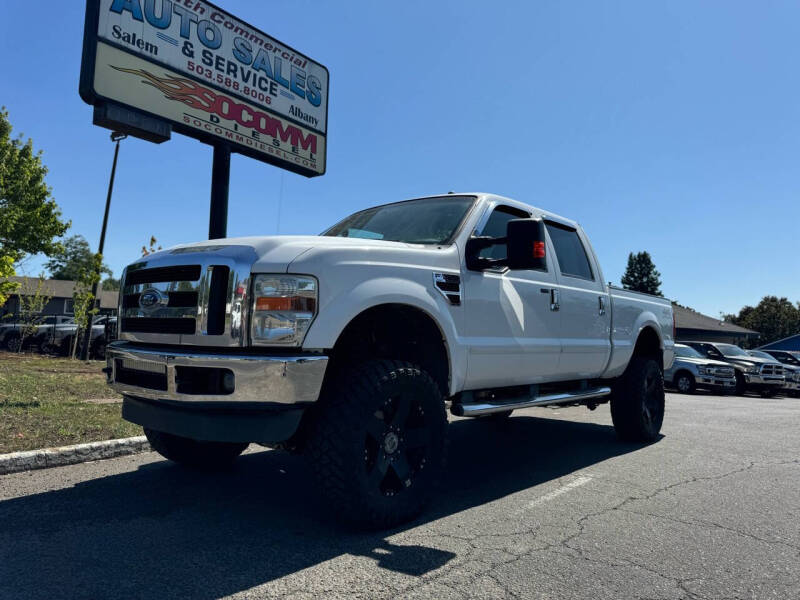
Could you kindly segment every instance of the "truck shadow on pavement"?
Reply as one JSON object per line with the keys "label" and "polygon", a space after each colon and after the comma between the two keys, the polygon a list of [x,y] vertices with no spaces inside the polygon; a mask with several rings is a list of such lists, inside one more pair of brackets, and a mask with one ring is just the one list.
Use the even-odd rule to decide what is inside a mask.
{"label": "truck shadow on pavement", "polygon": [[[383,569],[418,576],[447,564],[456,554],[435,548],[390,543],[387,537],[546,482],[642,447],[618,442],[611,426],[520,416],[503,423],[474,420],[457,420],[450,425],[449,467],[433,505],[416,521],[389,532],[357,533],[338,525],[326,511],[303,459],[281,452],[263,452],[244,455],[230,472],[209,474],[188,471],[164,461],[143,465],[136,470],[85,481],[74,486],[0,502],[0,598],[111,597],[171,597],[216,598],[274,581],[270,594],[280,595],[294,591],[274,580],[343,555],[370,556]],[[351,578],[353,585],[370,575],[351,570],[326,574],[342,583]]]}

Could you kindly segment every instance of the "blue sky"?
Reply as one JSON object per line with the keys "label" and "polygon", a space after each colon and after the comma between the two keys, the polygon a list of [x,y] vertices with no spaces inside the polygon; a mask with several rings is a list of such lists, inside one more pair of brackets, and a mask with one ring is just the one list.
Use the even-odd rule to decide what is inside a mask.
{"label": "blue sky", "polygon": [[[591,236],[608,281],[619,282],[629,251],[649,250],[662,274],[664,294],[715,317],[773,294],[800,300],[798,245],[800,214],[800,80],[797,75],[800,4],[793,2],[415,2],[331,2],[217,0],[227,10],[328,66],[331,74],[327,174],[311,180],[241,156],[233,156],[228,235],[317,233],[349,213],[373,204],[452,190],[497,192],[579,220]],[[96,248],[113,149],[107,130],[92,126],[92,109],[77,96],[84,9],[82,2],[28,2],[4,1],[0,35],[0,104],[7,106],[15,130],[33,138],[51,172],[47,180],[72,227]],[[106,259],[117,275],[153,234],[165,247],[207,236],[211,148],[176,134],[162,146],[128,138],[122,146],[106,246]],[[24,267],[36,273],[42,262],[33,258]]]}

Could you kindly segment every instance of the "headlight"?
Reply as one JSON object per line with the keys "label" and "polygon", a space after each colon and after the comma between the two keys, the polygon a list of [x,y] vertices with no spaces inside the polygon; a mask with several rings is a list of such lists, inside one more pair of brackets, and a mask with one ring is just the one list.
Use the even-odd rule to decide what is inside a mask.
{"label": "headlight", "polygon": [[251,330],[251,340],[253,345],[287,346],[300,346],[311,323],[316,314],[318,301],[318,284],[315,278],[308,276],[261,274],[255,276],[253,286]]}
{"label": "headlight", "polygon": [[760,372],[760,368],[756,365],[757,366],[749,366],[746,368],[746,372],[750,374],[757,374]]}
{"label": "headlight", "polygon": [[711,373],[711,368],[709,367],[702,366],[698,366],[698,373],[702,375],[706,375]]}

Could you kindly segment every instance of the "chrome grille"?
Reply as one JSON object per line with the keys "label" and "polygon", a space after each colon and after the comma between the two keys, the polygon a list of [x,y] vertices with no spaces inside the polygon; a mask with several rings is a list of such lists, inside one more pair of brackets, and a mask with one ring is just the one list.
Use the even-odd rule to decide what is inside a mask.
{"label": "chrome grille", "polygon": [[152,254],[129,266],[124,272],[120,297],[120,339],[138,342],[216,346],[239,346],[244,344],[246,332],[246,306],[250,269],[256,258],[254,250],[248,246],[210,245],[201,247],[180,248]]}
{"label": "chrome grille", "polygon": [[734,376],[734,369],[731,367],[717,367],[713,369],[712,374],[716,376],[729,378]]}
{"label": "chrome grille", "polygon": [[[137,333],[193,335],[196,330],[196,322],[199,311],[199,294],[197,290],[202,270],[201,265],[178,265],[166,267],[135,268],[149,263],[138,263],[128,268],[124,276],[120,332]],[[143,304],[143,298],[155,299],[151,306]]]}
{"label": "chrome grille", "polygon": [[761,366],[760,371],[762,375],[766,375],[783,376],[784,372],[783,366],[778,364],[765,364]]}
{"label": "chrome grille", "polygon": [[200,278],[201,270],[201,265],[179,265],[170,267],[141,268],[129,271],[126,275],[126,283],[129,285],[148,283],[169,282],[195,281]]}

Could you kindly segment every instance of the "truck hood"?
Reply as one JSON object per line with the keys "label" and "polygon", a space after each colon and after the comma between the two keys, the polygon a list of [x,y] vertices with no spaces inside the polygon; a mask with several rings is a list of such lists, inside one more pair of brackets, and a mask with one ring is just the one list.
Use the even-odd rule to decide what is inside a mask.
{"label": "truck hood", "polygon": [[253,249],[257,258],[252,267],[252,272],[285,272],[293,261],[301,255],[312,249],[351,251],[359,253],[385,249],[423,248],[426,246],[381,240],[320,236],[255,236],[251,237],[227,238],[179,245],[152,255],[154,258],[160,255],[177,254],[190,249],[195,251],[212,250],[221,246],[246,246]]}
{"label": "truck hood", "polygon": [[217,248],[227,246],[243,246],[252,248],[256,256],[256,260],[252,267],[252,272],[286,272],[293,261],[310,250],[333,251],[340,256],[344,253],[363,256],[368,254],[407,250],[413,252],[438,247],[392,241],[322,236],[257,236],[252,237],[227,238],[180,245],[149,256],[156,258],[164,255],[184,253],[188,251],[202,251],[206,249],[212,251]]}
{"label": "truck hood", "polygon": [[749,356],[747,357],[728,357],[726,362],[737,365],[745,367],[750,366],[758,366],[766,364],[781,364],[773,360],[769,360],[758,357]]}
{"label": "truck hood", "polygon": [[726,362],[707,358],[697,357],[699,358],[689,357],[685,357],[675,356],[675,363],[681,362],[693,364],[702,366],[723,367],[730,367],[731,365]]}

